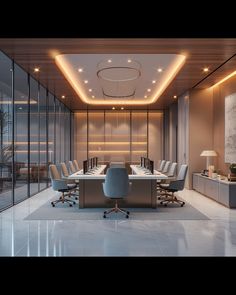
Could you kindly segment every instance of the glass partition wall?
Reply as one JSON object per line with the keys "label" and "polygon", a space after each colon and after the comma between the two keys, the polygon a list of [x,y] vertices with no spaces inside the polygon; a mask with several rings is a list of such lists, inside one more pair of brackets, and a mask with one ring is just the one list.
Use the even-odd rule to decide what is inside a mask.
{"label": "glass partition wall", "polygon": [[0,154],[0,211],[5,209],[31,196],[48,187],[50,184],[48,172],[48,165],[52,163],[57,163],[70,160],[70,152],[71,148],[70,137],[70,128],[71,114],[70,110],[51,93],[25,71],[2,52],[0,50],[0,145],[1,149]]}

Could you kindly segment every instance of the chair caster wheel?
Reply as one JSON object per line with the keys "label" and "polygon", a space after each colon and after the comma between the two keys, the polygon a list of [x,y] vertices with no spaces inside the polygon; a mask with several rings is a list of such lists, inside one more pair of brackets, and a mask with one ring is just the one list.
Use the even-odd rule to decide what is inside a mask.
{"label": "chair caster wheel", "polygon": [[75,200],[78,200],[78,197],[75,197]]}
{"label": "chair caster wheel", "polygon": [[129,217],[128,213],[126,216],[127,220]]}
{"label": "chair caster wheel", "polygon": [[106,218],[106,215],[104,213],[103,218]]}
{"label": "chair caster wheel", "polygon": [[51,203],[52,207],[55,207],[55,204],[53,203]]}
{"label": "chair caster wheel", "polygon": [[167,204],[164,204],[165,207],[167,207]]}
{"label": "chair caster wheel", "polygon": [[181,207],[183,207],[185,203],[183,203],[182,202]]}
{"label": "chair caster wheel", "polygon": [[164,202],[160,202],[161,206],[163,203]]}
{"label": "chair caster wheel", "polygon": [[158,200],[161,200],[161,197],[158,197]]}
{"label": "chair caster wheel", "polygon": [[69,204],[70,207],[72,207],[72,204]]}
{"label": "chair caster wheel", "polygon": [[129,216],[130,212],[129,211],[126,212]]}
{"label": "chair caster wheel", "polygon": [[74,206],[76,203],[77,202],[73,202]]}
{"label": "chair caster wheel", "polygon": [[106,211],[104,211],[104,216],[106,213]]}

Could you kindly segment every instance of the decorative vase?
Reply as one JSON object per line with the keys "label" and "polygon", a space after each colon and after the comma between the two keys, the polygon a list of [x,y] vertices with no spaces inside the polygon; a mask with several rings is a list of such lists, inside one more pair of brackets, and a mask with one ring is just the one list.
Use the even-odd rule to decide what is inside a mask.
{"label": "decorative vase", "polygon": [[236,174],[236,163],[232,163],[229,168],[231,173],[234,174]]}

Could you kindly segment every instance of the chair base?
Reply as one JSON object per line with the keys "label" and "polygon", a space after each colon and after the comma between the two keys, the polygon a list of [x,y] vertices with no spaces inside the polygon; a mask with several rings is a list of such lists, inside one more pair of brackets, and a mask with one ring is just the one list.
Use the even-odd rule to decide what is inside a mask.
{"label": "chair base", "polygon": [[115,205],[115,207],[110,209],[106,211],[104,211],[103,219],[104,218],[106,218],[106,214],[107,215],[113,212],[117,213],[120,212],[126,215],[126,218],[130,218],[129,217],[130,212],[121,208],[118,207],[118,204],[116,200]]}
{"label": "chair base", "polygon": [[72,200],[70,200],[65,198],[65,196],[69,196],[70,198],[70,192],[69,194],[65,194],[63,191],[62,194],[59,198],[60,199],[51,202],[51,204],[54,208],[56,206],[54,205],[60,202],[64,203],[68,203],[71,208],[73,203],[75,206],[76,202]]}
{"label": "chair base", "polygon": [[[178,199],[177,198],[174,194],[174,192],[170,193],[167,193],[163,194],[163,196],[165,195],[167,197],[167,198],[159,203],[162,204],[165,206],[167,206],[167,204],[172,203],[177,203],[181,205],[182,208],[185,204],[185,202]],[[171,197],[169,199],[167,196]]]}

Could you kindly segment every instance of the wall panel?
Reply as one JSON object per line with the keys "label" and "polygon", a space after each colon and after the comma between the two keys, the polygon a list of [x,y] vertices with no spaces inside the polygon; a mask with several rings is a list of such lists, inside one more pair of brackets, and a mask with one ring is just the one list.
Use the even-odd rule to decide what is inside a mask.
{"label": "wall panel", "polygon": [[164,155],[163,150],[163,112],[151,111],[148,114],[148,157],[154,161],[154,167],[157,168],[158,166],[158,161],[163,158]]}
{"label": "wall panel", "polygon": [[87,112],[82,111],[80,112],[74,113],[74,158],[78,160],[79,165],[82,169],[82,164],[83,160],[87,159]]}
{"label": "wall panel", "polygon": [[81,168],[82,166],[82,161],[89,157],[98,156],[100,162],[116,162],[139,163],[141,156],[149,156],[155,163],[156,168],[159,160],[163,158],[163,111],[128,111],[92,110],[94,111],[89,111],[87,116],[87,111],[81,111],[74,113],[74,158],[78,160]]}

